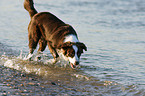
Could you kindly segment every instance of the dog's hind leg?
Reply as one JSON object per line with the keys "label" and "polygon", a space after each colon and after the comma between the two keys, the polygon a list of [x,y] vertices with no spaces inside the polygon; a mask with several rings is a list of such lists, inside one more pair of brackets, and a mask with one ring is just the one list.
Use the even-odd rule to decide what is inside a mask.
{"label": "dog's hind leg", "polygon": [[39,47],[38,52],[43,52],[45,50],[47,43],[47,42],[41,35],[41,38],[39,40]]}
{"label": "dog's hind leg", "polygon": [[40,60],[41,58],[42,53],[45,49],[47,44],[47,42],[41,35],[41,38],[39,40],[39,48],[37,52],[37,55],[36,60]]}
{"label": "dog's hind leg", "polygon": [[26,59],[28,60],[32,60],[31,59],[33,55],[33,53],[37,46],[39,40],[41,36],[41,34],[36,24],[31,22],[30,23],[28,28],[28,32],[29,44],[29,53]]}

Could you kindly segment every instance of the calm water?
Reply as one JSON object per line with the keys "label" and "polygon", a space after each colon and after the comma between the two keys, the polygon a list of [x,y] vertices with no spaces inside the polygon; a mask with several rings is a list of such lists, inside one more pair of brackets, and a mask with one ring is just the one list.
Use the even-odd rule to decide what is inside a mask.
{"label": "calm water", "polygon": [[57,96],[66,95],[83,95],[118,96],[145,96],[145,30],[145,0],[43,0],[43,2],[39,0],[35,0],[35,8],[39,11],[48,11],[54,14],[65,22],[72,25],[78,33],[80,41],[84,42],[87,46],[88,50],[81,58],[81,65],[79,69],[73,70],[67,65],[63,62],[59,62],[59,63],[55,65],[49,64],[46,65],[46,61],[52,57],[48,50],[48,49],[44,52],[42,61],[38,62],[34,61],[30,62],[23,60],[28,52],[28,47],[27,28],[30,18],[28,13],[23,7],[23,0],[1,0],[0,7],[0,34],[0,95],[59,95]]}

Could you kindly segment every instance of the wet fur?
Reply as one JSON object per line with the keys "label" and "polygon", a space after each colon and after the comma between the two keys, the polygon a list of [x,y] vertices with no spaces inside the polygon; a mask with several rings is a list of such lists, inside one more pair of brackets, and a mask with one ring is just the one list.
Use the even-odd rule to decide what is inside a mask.
{"label": "wet fur", "polygon": [[71,42],[64,42],[66,36],[70,35],[75,35],[77,39],[78,39],[77,35],[75,31],[71,25],[66,24],[54,15],[48,12],[42,12],[38,13],[34,7],[33,2],[33,0],[25,0],[24,3],[24,8],[28,11],[31,18],[31,20],[28,27],[28,31],[29,45],[29,50],[30,48],[29,54],[33,54],[33,52],[36,48],[38,43],[39,43],[39,47],[38,52],[41,52],[45,50],[47,44],[49,48],[49,49],[55,60],[59,57],[59,55],[57,51],[58,50],[64,49],[65,51],[68,47],[69,48],[72,50],[74,49],[69,47],[73,45],[74,45],[78,46],[81,51],[84,49],[87,50],[85,45],[84,44],[79,42],[75,43]]}

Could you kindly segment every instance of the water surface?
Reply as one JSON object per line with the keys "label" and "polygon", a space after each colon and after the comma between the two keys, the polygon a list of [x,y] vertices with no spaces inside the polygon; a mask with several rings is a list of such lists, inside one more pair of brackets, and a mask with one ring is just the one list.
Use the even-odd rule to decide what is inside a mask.
{"label": "water surface", "polygon": [[145,21],[145,1],[143,0],[90,0],[92,1],[86,0],[43,0],[43,2],[39,0],[35,0],[35,8],[39,11],[48,11],[54,14],[66,23],[70,24],[74,27],[78,34],[80,41],[84,42],[87,46],[88,50],[81,58],[81,65],[79,69],[74,70],[70,68],[70,66],[62,62],[55,65],[49,64],[45,65],[45,61],[49,60],[52,57],[48,49],[44,52],[42,61],[38,62],[34,61],[24,61],[23,59],[28,52],[28,45],[27,28],[30,18],[28,13],[23,7],[23,0],[1,0],[0,7],[1,12],[0,17],[0,34],[0,71],[0,94],[3,95],[90,95],[117,96],[126,95],[130,96],[135,95],[141,96],[145,95],[145,50],[144,52],[145,46]]}

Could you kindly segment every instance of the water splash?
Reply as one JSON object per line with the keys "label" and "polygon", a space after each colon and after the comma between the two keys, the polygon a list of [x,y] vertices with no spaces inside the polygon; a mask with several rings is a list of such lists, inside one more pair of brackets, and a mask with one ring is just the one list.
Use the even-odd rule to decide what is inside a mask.
{"label": "water splash", "polygon": [[[122,85],[117,83],[113,81],[105,80],[107,81],[101,81],[99,80],[95,77],[87,75],[82,70],[83,69],[87,70],[91,68],[89,67],[85,68],[83,65],[81,70],[76,70],[72,69],[69,65],[63,64],[63,62],[59,62],[56,64],[47,63],[43,63],[50,59],[50,56],[45,55],[47,54],[42,54],[42,60],[38,61],[31,61],[24,60],[26,56],[27,55],[23,54],[23,51],[21,51],[19,56],[11,56],[13,57],[6,56],[5,52],[4,54],[0,56],[0,61],[2,65],[8,68],[9,68],[24,72],[24,73],[38,75],[36,76],[41,76],[44,80],[48,81],[53,81],[52,84],[59,87],[64,90],[69,90],[73,92],[77,92],[77,94],[80,92],[85,92],[82,94],[87,95],[89,95],[93,94],[97,95],[104,94],[108,94],[112,95],[112,92],[120,92],[122,94],[128,94],[126,93],[132,89],[128,90],[127,90],[126,86],[122,86]],[[37,55],[35,54],[33,58],[33,60],[34,60]],[[30,83],[27,84],[32,85],[34,84],[30,82]],[[95,68],[92,70],[96,70]],[[112,90],[113,88],[113,91]]]}
{"label": "water splash", "polygon": [[55,64],[53,64],[49,62],[48,62],[51,57],[45,54],[41,54],[41,60],[35,60],[35,59],[37,56],[37,54],[34,54],[32,60],[32,61],[25,60],[27,56],[28,55],[23,54],[23,52],[21,49],[20,54],[20,55],[16,57],[15,56],[11,57],[9,57],[4,54],[0,57],[1,61],[3,61],[2,65],[6,67],[21,71],[31,74],[31,73],[41,76],[49,76],[53,74],[51,73],[55,73],[55,75],[65,74],[65,72],[67,73],[71,73],[73,74],[75,70],[72,69],[66,62],[60,61]]}

